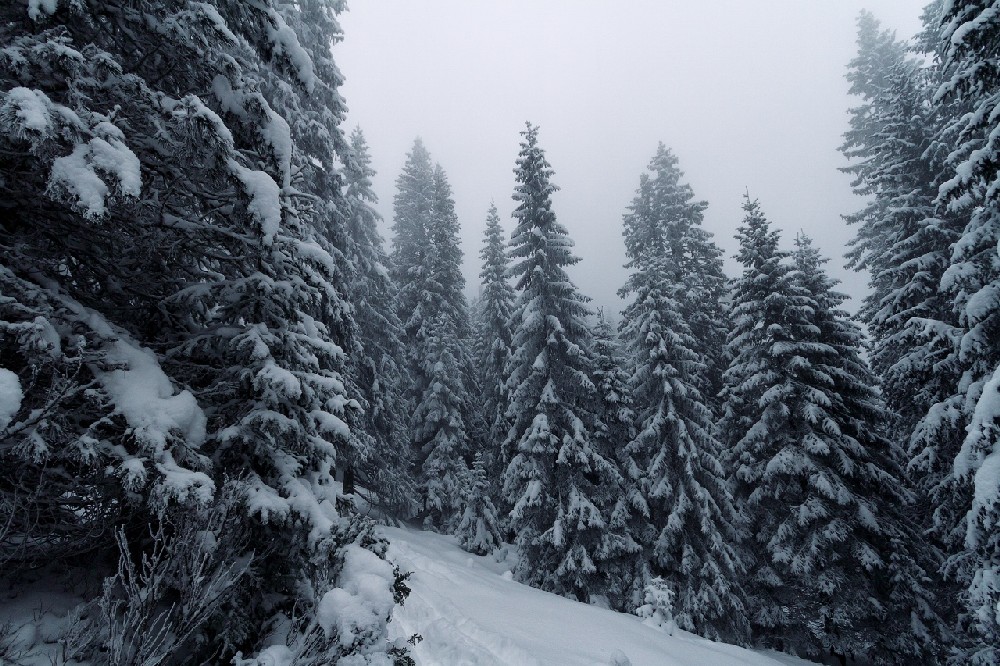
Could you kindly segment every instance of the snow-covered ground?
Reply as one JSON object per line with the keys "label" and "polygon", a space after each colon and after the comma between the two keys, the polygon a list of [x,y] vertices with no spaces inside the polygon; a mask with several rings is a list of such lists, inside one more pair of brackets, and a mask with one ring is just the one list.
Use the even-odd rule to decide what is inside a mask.
{"label": "snow-covered ground", "polygon": [[[390,540],[389,557],[405,571],[413,571],[408,583],[412,590],[403,607],[394,608],[389,626],[390,638],[408,639],[415,633],[423,637],[410,651],[419,666],[716,666],[739,665],[764,666],[807,666],[811,663],[774,652],[763,653],[710,641],[677,629],[672,636],[662,629],[646,625],[637,617],[583,604],[517,583],[510,577],[510,562],[471,555],[458,547],[455,537],[405,528],[378,528]],[[13,599],[0,594],[0,636],[12,630],[9,657],[26,666],[44,666],[59,662],[60,646],[58,640],[73,623],[72,608],[84,600],[40,579]],[[0,666],[7,663],[0,653]]]}
{"label": "snow-covered ground", "polygon": [[468,554],[457,547],[454,537],[402,528],[381,528],[390,542],[389,557],[403,569],[414,572],[409,582],[412,591],[402,608],[395,608],[389,628],[392,638],[407,638],[416,633],[423,637],[411,651],[420,666],[500,665],[505,666],[565,665],[700,666],[805,664],[809,663],[786,655],[756,652],[721,643],[712,642],[680,630],[671,635],[661,629],[645,625],[638,618],[542,592],[511,580],[507,563]]}

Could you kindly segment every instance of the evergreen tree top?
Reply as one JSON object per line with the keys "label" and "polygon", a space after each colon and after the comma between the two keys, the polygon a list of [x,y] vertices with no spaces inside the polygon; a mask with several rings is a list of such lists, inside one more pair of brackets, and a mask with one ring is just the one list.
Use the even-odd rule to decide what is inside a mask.
{"label": "evergreen tree top", "polygon": [[576,301],[579,305],[572,314],[585,317],[590,312],[581,304],[589,300],[578,293],[563,269],[564,266],[576,264],[580,259],[572,253],[573,243],[566,228],[558,222],[552,209],[551,196],[558,188],[550,182],[553,171],[545,156],[544,150],[538,145],[538,127],[527,122],[515,171],[517,185],[513,197],[518,205],[512,216],[518,221],[509,244],[510,256],[521,259],[510,268],[511,275],[518,276],[516,289],[533,293],[552,293],[564,301]]}
{"label": "evergreen tree top", "polygon": [[595,342],[595,348],[598,342],[604,347],[616,351],[618,338],[616,328],[609,317],[607,317],[603,308],[599,308],[597,312],[597,321],[593,330]]}
{"label": "evergreen tree top", "polygon": [[441,263],[442,270],[448,271],[449,287],[453,286],[460,291],[465,287],[465,277],[461,270],[462,254],[459,237],[460,229],[451,187],[446,174],[440,164],[435,164],[433,177],[434,187],[433,213],[429,230],[429,238],[434,249],[437,261]]}
{"label": "evergreen tree top", "polygon": [[814,298],[818,299],[822,298],[826,307],[840,304],[849,297],[845,294],[834,290],[839,280],[827,274],[823,266],[829,262],[828,258],[822,256],[818,248],[813,245],[813,239],[803,232],[798,232],[794,241],[794,249],[791,255],[796,269],[801,274],[800,280]]}
{"label": "evergreen tree top", "polygon": [[[623,220],[626,253],[630,260],[626,267],[638,267],[644,257],[664,256],[672,246],[675,253],[683,248],[670,240],[683,237],[688,230],[701,224],[707,202],[694,200],[695,196],[692,188],[686,183],[682,183],[683,173],[680,169],[678,158],[661,142],[647,168],[648,172],[640,175],[640,186]],[[677,261],[678,267],[681,261],[678,255]]]}
{"label": "evergreen tree top", "polygon": [[741,225],[737,231],[736,237],[740,244],[740,249],[736,256],[737,260],[748,269],[761,270],[768,263],[780,260],[786,254],[778,250],[779,233],[770,229],[770,224],[764,215],[757,199],[751,200],[747,193],[743,206],[745,216]]}
{"label": "evergreen tree top", "polygon": [[520,151],[514,171],[517,184],[513,198],[522,203],[513,216],[519,219],[535,210],[532,205],[540,206],[555,220],[550,208],[550,195],[559,190],[550,180],[554,172],[546,158],[544,150],[538,145],[538,126],[526,121],[526,129],[520,133],[524,138],[520,145]]}
{"label": "evergreen tree top", "polygon": [[653,175],[652,182],[660,195],[661,204],[666,209],[662,211],[656,211],[666,218],[662,213],[672,213],[676,215],[688,225],[701,223],[703,219],[703,212],[707,207],[707,201],[694,201],[695,196],[693,190],[689,184],[680,182],[684,175],[683,171],[679,167],[679,160],[670,149],[661,142],[657,146],[657,151],[649,166],[649,170]]}
{"label": "evergreen tree top", "polygon": [[430,213],[433,207],[434,191],[433,169],[430,155],[420,138],[417,138],[396,181],[397,192],[394,198],[394,221],[393,228],[395,235],[393,242],[394,251],[398,254],[413,250],[422,246]]}
{"label": "evergreen tree top", "polygon": [[485,286],[506,281],[506,265],[507,261],[505,236],[501,226],[498,211],[495,203],[491,202],[487,215],[483,245],[479,252],[483,263],[480,275]]}
{"label": "evergreen tree top", "polygon": [[874,99],[889,87],[896,68],[906,60],[908,49],[905,43],[898,40],[895,31],[882,29],[880,23],[870,11],[862,10],[857,17],[858,33],[857,38],[858,54],[849,62],[847,78],[851,85],[850,94]]}
{"label": "evergreen tree top", "polygon": [[371,159],[367,141],[360,126],[356,126],[349,137],[350,153],[350,158],[347,163],[346,173],[347,197],[360,199],[370,204],[377,204],[377,197],[373,191],[372,182],[375,172],[371,164]]}

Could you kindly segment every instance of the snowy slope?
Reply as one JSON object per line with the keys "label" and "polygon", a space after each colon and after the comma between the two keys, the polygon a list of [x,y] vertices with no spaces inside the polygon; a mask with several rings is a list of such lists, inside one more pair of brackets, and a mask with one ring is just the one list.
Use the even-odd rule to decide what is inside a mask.
{"label": "snowy slope", "polygon": [[473,556],[459,549],[453,537],[401,528],[381,528],[390,541],[389,557],[405,570],[414,572],[409,582],[412,592],[402,608],[395,609],[389,628],[392,638],[407,638],[416,633],[424,637],[411,651],[420,666],[459,666],[612,665],[617,652],[625,655],[632,666],[699,666],[808,664],[801,660],[774,653],[765,654],[706,640],[680,630],[669,636],[665,631],[644,625],[639,618],[580,603],[519,584],[504,573],[508,565],[496,562],[493,558]]}

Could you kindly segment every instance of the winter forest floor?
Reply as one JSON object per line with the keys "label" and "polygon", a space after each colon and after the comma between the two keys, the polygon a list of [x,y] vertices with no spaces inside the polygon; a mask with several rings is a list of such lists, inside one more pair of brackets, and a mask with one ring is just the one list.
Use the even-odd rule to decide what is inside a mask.
{"label": "winter forest floor", "polygon": [[[784,654],[753,651],[731,645],[713,642],[677,629],[672,636],[663,629],[646,625],[637,617],[578,602],[520,584],[510,575],[511,557],[500,561],[494,556],[474,556],[458,548],[455,537],[409,528],[378,528],[390,541],[388,558],[412,574],[408,582],[411,592],[402,607],[395,607],[389,627],[390,638],[407,639],[417,633],[423,638],[410,650],[418,666],[710,666],[749,665],[757,666],[804,665],[810,663]],[[6,643],[7,650],[0,649],[0,662],[33,666],[63,663],[58,639],[74,621],[71,609],[85,599],[42,577],[0,605],[0,644]]]}
{"label": "winter forest floor", "polygon": [[680,630],[671,635],[659,628],[644,625],[639,618],[571,600],[520,584],[511,579],[509,562],[471,555],[458,547],[454,537],[406,528],[381,528],[391,544],[388,558],[413,574],[408,583],[412,590],[403,607],[396,607],[389,628],[391,637],[408,638],[416,633],[424,637],[411,651],[419,666],[567,665],[700,666],[805,664],[810,663],[786,655],[756,652],[730,645],[712,642]]}

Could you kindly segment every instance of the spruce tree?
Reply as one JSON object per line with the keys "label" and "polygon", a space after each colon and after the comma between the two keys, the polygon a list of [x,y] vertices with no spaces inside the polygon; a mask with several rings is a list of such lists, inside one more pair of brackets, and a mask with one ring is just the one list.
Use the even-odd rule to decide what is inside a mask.
{"label": "spruce tree", "polygon": [[[907,500],[889,443],[877,433],[885,415],[872,388],[873,378],[860,355],[860,331],[835,307],[845,298],[833,292],[816,253],[803,242],[797,255],[800,271],[789,265],[756,201],[746,201],[746,216],[738,234],[743,275],[736,282],[733,299],[733,329],[729,341],[733,362],[726,374],[727,412],[724,427],[735,496],[746,518],[751,620],[757,639],[810,656],[831,655],[894,659],[905,653],[933,657],[940,624],[919,584],[923,574],[901,542],[913,536],[901,528],[895,510]],[[914,610],[900,628],[883,639],[880,634],[889,607],[894,622],[911,603]]]}
{"label": "spruce tree", "polygon": [[[722,387],[721,376],[728,364],[725,348],[726,323],[724,305],[729,283],[722,269],[722,253],[702,224],[707,203],[696,200],[692,187],[680,181],[683,177],[677,157],[661,142],[645,173],[641,175],[638,191],[623,219],[626,253],[629,258],[626,268],[638,269],[637,258],[645,252],[655,255],[671,253],[683,274],[687,287],[679,304],[694,337],[703,368],[697,380],[707,402],[714,410],[718,408],[716,397]],[[665,240],[655,220],[668,221],[675,227],[670,248],[664,246]],[[623,297],[638,286],[631,281],[642,279],[637,272],[620,292]]]}
{"label": "spruce tree", "polygon": [[944,160],[948,152],[937,132],[951,108],[929,104],[939,67],[924,67],[891,32],[882,30],[872,15],[863,11],[858,20],[858,54],[851,62],[848,74],[852,92],[863,102],[851,111],[851,127],[840,150],[855,163],[845,170],[854,175],[855,192],[870,199],[864,209],[844,219],[859,227],[848,256],[848,267],[869,270],[871,292],[864,300],[859,313],[871,336],[871,362],[882,389],[896,444],[907,453],[909,472],[919,494],[918,517],[923,527],[935,535],[934,543],[946,553],[961,550],[960,522],[968,496],[954,480],[950,467],[964,433],[951,416],[957,408],[952,400],[962,374],[955,355],[957,317],[940,283],[950,259],[950,248],[961,225],[961,215],[936,206],[937,188],[945,176]]}
{"label": "spruce tree", "polygon": [[432,167],[429,154],[418,139],[397,182],[393,268],[399,289],[399,315],[404,327],[403,344],[407,352],[410,380],[409,395],[413,410],[410,421],[413,462],[420,488],[422,511],[426,524],[445,531],[453,529],[459,520],[467,477],[466,459],[472,455],[469,429],[476,418],[469,389],[475,386],[469,345],[471,329],[464,293],[458,221],[447,176],[440,165]]}
{"label": "spruce tree", "polygon": [[796,384],[797,372],[811,371],[807,360],[810,321],[806,318],[813,303],[793,281],[790,268],[783,261],[788,255],[778,250],[778,234],[772,231],[757,202],[745,200],[745,217],[736,237],[741,244],[737,258],[745,269],[733,286],[729,350],[732,361],[725,377],[726,414],[721,425],[735,499],[745,518],[747,538],[743,550],[748,570],[748,609],[755,638],[814,655],[820,651],[809,639],[808,622],[813,619],[805,609],[794,605],[805,596],[806,585],[795,572],[811,562],[791,564],[795,550],[788,540],[801,537],[803,530],[781,525],[804,511],[804,519],[815,521],[820,507],[810,507],[809,483],[783,476],[790,470],[787,462],[809,454],[794,429],[807,423],[801,414],[792,411],[802,405],[795,398],[804,391]]}
{"label": "spruce tree", "polygon": [[[433,211],[427,233],[431,249],[429,254],[427,292],[433,311],[444,315],[447,323],[463,343],[467,344],[471,335],[471,327],[466,299],[464,293],[465,279],[461,269],[463,257],[460,241],[460,227],[450,184],[444,171],[440,164],[436,164],[433,176],[434,188]],[[467,367],[468,358],[460,359]],[[468,356],[468,350],[463,348],[463,355]]]}
{"label": "spruce tree", "polygon": [[411,386],[407,396],[412,404],[420,374],[420,341],[423,334],[424,316],[433,317],[434,313],[425,313],[421,301],[424,296],[427,266],[430,254],[430,242],[428,234],[434,202],[434,173],[429,152],[418,137],[415,142],[397,179],[394,200],[393,233],[391,263],[391,276],[397,288],[397,313],[403,327],[403,344],[406,355],[406,368]]}
{"label": "spruce tree", "polygon": [[423,496],[425,525],[451,532],[458,525],[467,492],[468,470],[463,457],[468,445],[466,427],[461,411],[464,392],[456,350],[458,345],[446,316],[440,313],[431,323],[431,332],[424,351],[425,355],[423,373],[428,381],[427,387],[416,406],[413,415],[414,439],[422,447],[417,452],[422,462],[420,467]]}
{"label": "spruce tree", "polygon": [[478,451],[475,455],[465,500],[466,506],[460,522],[455,532],[462,548],[474,554],[485,555],[492,553],[501,543],[499,522],[497,512],[490,497],[491,485],[489,481],[486,460],[482,452]]}
{"label": "spruce tree", "polygon": [[494,470],[501,470],[510,462],[501,455],[501,445],[507,434],[505,415],[506,411],[505,370],[511,354],[511,318],[515,297],[513,289],[508,281],[508,264],[505,239],[496,206],[491,204],[487,216],[483,245],[480,251],[482,261],[481,280],[481,294],[478,314],[480,343],[478,357],[479,383],[482,388],[484,406],[483,410],[489,429],[486,460]]}
{"label": "spruce tree", "polygon": [[[345,155],[339,75],[328,46],[339,37],[337,4],[310,0],[295,8],[279,3],[148,3],[127,9],[76,3],[15,4],[1,8],[4,55],[0,57],[0,136],[4,209],[1,222],[3,363],[24,393],[3,434],[2,490],[26,482],[62,497],[94,498],[103,509],[73,508],[76,519],[95,541],[80,553],[99,567],[120,546],[121,561],[161,562],[169,573],[163,585],[135,592],[109,581],[103,602],[116,610],[140,597],[163,612],[162,633],[179,641],[173,654],[157,653],[156,661],[216,661],[262,650],[271,626],[286,626],[287,648],[300,663],[387,651],[382,617],[345,636],[321,630],[317,609],[341,576],[338,561],[353,549],[386,552],[361,521],[349,519],[331,481],[337,463],[364,458],[353,385],[345,370],[355,333],[346,285],[350,268],[343,255],[344,201],[336,161]],[[198,542],[218,544],[207,557],[221,573],[234,562],[252,563],[205,610],[191,614],[181,601],[207,582],[192,565],[203,553],[164,548],[165,539],[198,533]],[[109,648],[147,655],[140,626],[129,627],[137,642],[123,648],[113,633],[135,618],[124,613],[95,628],[92,657]],[[22,420],[37,408],[60,411],[64,416]],[[31,521],[49,531],[40,543],[50,542],[62,527]],[[30,453],[13,465],[5,458],[17,451]],[[29,534],[14,536],[19,543],[35,542]],[[391,579],[380,592],[392,600]],[[191,629],[175,634],[176,621]]]}
{"label": "spruce tree", "polygon": [[372,453],[362,463],[360,471],[364,481],[375,494],[371,499],[385,507],[390,513],[404,517],[414,513],[416,492],[412,481],[409,458],[406,405],[404,401],[402,330],[395,308],[396,289],[389,277],[387,267],[389,263],[378,228],[380,217],[374,207],[377,202],[371,183],[374,172],[363,132],[357,127],[350,136],[350,157],[345,168],[345,198],[350,209],[347,220],[348,259],[352,266],[352,278],[349,285],[357,329],[358,348],[353,357],[351,365],[363,398],[364,419],[361,431],[373,439],[370,446]]}
{"label": "spruce tree", "polygon": [[723,252],[712,239],[712,234],[702,227],[700,217],[696,222],[687,228],[683,244],[685,248],[683,271],[687,285],[684,302],[684,313],[705,368],[700,380],[699,388],[707,405],[715,416],[720,416],[722,412],[720,394],[723,388],[723,374],[728,366],[728,359],[725,342],[728,331],[725,305],[729,289],[729,280],[723,270]]}
{"label": "spruce tree", "polygon": [[611,607],[623,612],[632,612],[642,605],[645,587],[651,577],[647,554],[643,548],[654,540],[649,508],[642,487],[643,471],[628,446],[635,434],[634,426],[635,416],[629,383],[628,364],[615,328],[601,309],[593,332],[593,379],[597,392],[596,418],[593,433],[596,448],[607,459],[615,463],[618,473],[616,485],[605,488],[601,498],[601,505],[609,519],[604,547],[599,556],[607,583],[605,592]]}
{"label": "spruce tree", "polygon": [[613,477],[614,467],[595,450],[588,427],[588,412],[596,391],[589,375],[589,330],[585,318],[590,314],[586,302],[566,274],[565,267],[577,263],[566,228],[556,220],[550,198],[556,188],[551,182],[552,170],[538,142],[538,128],[528,124],[524,132],[515,172],[516,227],[510,240],[511,272],[519,292],[513,315],[513,353],[507,365],[508,417],[511,424],[505,446],[512,456],[504,474],[504,494],[511,506],[510,525],[521,554],[517,574],[520,579],[536,587],[585,600],[596,587],[599,572],[594,561],[607,523],[594,499],[600,485]]}
{"label": "spruce tree", "polygon": [[[841,307],[847,296],[835,290],[836,281],[828,277],[822,265],[827,263],[806,235],[798,234],[792,256],[796,281],[815,304],[811,317],[816,342],[829,348],[817,367],[829,378],[827,410],[836,433],[862,447],[854,453],[858,467],[868,469],[868,480],[865,474],[842,472],[848,490],[857,495],[857,516],[867,529],[863,537],[877,549],[878,563],[853,572],[855,579],[846,584],[851,588],[862,588],[882,606],[869,621],[875,623],[866,629],[878,639],[865,656],[889,661],[910,660],[933,662],[944,656],[952,636],[940,598],[945,589],[931,578],[941,565],[940,552],[922,537],[916,518],[919,510],[899,462],[905,458],[898,444],[886,437],[891,421],[876,385],[876,377],[862,355],[862,332]],[[864,556],[857,559],[864,564],[871,564]],[[866,618],[858,613],[857,625]],[[846,645],[835,650],[845,654]]]}
{"label": "spruce tree", "polygon": [[689,293],[687,283],[701,284],[700,277],[692,269],[692,238],[703,243],[704,236],[694,238],[693,231],[699,229],[704,203],[694,202],[690,186],[681,183],[676,158],[661,143],[625,218],[624,233],[632,273],[621,294],[635,296],[624,312],[622,327],[634,364],[630,385],[636,409],[636,435],[627,447],[643,471],[642,481],[655,533],[651,551],[653,573],[666,579],[675,589],[675,618],[681,627],[717,639],[739,640],[744,636],[742,594],[738,580],[743,568],[733,547],[738,520],[726,482],[708,399],[701,391],[710,386],[705,360],[691,326],[696,305],[693,299],[705,299],[706,292]]}
{"label": "spruce tree", "polygon": [[961,658],[977,664],[1000,664],[1000,615],[996,612],[1000,601],[1000,543],[997,527],[1000,522],[1000,476],[997,472],[1000,455],[1000,387],[1000,352],[996,343],[1000,336],[1000,176],[997,157],[1000,152],[1000,122],[995,111],[1000,100],[1000,67],[995,56],[1000,45],[1000,19],[997,2],[984,0],[956,0],[945,4],[940,18],[942,63],[948,76],[937,92],[936,100],[953,100],[968,112],[954,115],[942,135],[958,144],[948,159],[953,176],[940,187],[940,203],[969,214],[969,220],[953,248],[951,263],[942,280],[942,286],[952,298],[961,333],[957,356],[964,373],[953,400],[968,433],[955,462],[956,477],[973,485],[971,504],[965,522],[965,551],[952,561],[969,587],[965,596],[971,642]]}

